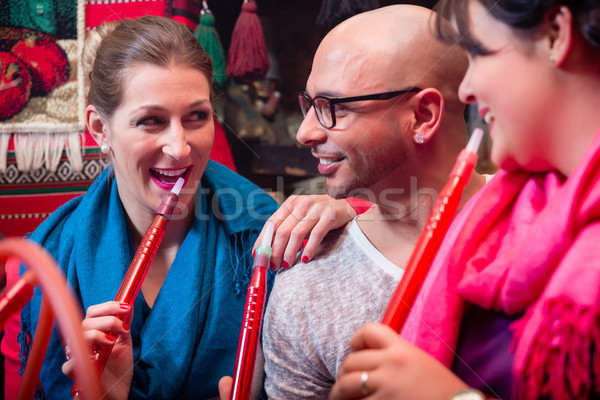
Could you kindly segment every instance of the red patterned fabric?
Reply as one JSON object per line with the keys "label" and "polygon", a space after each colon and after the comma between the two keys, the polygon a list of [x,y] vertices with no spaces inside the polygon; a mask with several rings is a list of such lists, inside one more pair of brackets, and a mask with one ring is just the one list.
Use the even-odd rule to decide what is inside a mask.
{"label": "red patterned fabric", "polygon": [[105,22],[130,18],[134,18],[145,15],[151,15],[164,16],[165,8],[165,0],[159,0],[132,1],[122,0],[87,0],[85,5],[86,31]]}
{"label": "red patterned fabric", "polygon": [[172,14],[171,18],[186,25],[190,30],[194,31],[196,28],[199,22],[201,7],[200,0],[172,0],[167,2],[170,3],[170,11]]}

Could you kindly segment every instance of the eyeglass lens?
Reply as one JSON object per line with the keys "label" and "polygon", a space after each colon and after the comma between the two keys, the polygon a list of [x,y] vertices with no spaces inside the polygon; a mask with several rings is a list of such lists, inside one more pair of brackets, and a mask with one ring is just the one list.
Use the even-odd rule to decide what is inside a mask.
{"label": "eyeglass lens", "polygon": [[312,99],[303,93],[298,96],[301,109],[303,116],[305,116],[313,105],[319,121],[324,127],[328,128],[333,126],[333,121],[331,107],[330,102],[326,99],[320,98]]}

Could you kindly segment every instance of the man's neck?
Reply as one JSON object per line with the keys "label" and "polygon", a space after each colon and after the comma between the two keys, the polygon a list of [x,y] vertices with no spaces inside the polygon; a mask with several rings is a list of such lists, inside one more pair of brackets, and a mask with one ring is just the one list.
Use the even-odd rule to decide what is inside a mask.
{"label": "man's neck", "polygon": [[[443,186],[439,184],[434,188],[427,191],[422,190],[419,194],[414,196],[406,195],[397,197],[393,199],[387,198],[385,202],[380,202],[358,217],[357,222],[362,231],[372,244],[387,258],[399,267],[404,268],[420,235],[426,224],[437,197]],[[486,178],[474,172],[469,182],[464,189],[459,210],[467,202],[470,197],[482,187]]]}

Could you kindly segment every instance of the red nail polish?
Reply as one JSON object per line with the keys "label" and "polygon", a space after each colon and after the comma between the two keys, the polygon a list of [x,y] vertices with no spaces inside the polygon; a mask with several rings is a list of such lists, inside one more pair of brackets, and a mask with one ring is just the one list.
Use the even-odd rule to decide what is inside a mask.
{"label": "red nail polish", "polygon": [[115,336],[114,336],[110,333],[106,333],[105,335],[108,340],[112,342],[116,339]]}
{"label": "red nail polish", "polygon": [[270,262],[270,269],[274,271],[278,269],[277,268],[276,265],[272,262]]}
{"label": "red nail polish", "polygon": [[283,261],[283,269],[289,269],[289,264],[285,261]]}
{"label": "red nail polish", "polygon": [[307,263],[309,261],[307,256],[302,256],[302,261],[303,263]]}
{"label": "red nail polish", "polygon": [[130,326],[127,323],[123,322],[122,325],[125,330],[128,331],[130,330]]}
{"label": "red nail polish", "polygon": [[120,308],[124,310],[128,310],[130,308],[129,304],[125,303],[121,303],[120,306]]}
{"label": "red nail polish", "polygon": [[255,250],[253,250],[252,255],[253,259],[255,256]]}

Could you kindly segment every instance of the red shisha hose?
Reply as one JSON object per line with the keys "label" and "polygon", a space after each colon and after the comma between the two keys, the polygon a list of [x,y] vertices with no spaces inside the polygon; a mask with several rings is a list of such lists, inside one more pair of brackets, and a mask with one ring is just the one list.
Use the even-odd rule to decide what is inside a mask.
{"label": "red shisha hose", "polygon": [[252,277],[248,287],[243,320],[239,339],[230,400],[247,400],[250,396],[261,327],[267,288],[267,270],[269,266],[272,251],[271,244],[274,227],[273,221],[267,221],[266,228],[261,244],[256,250]]}
{"label": "red shisha hose", "polygon": [[[127,303],[132,307],[139,292],[146,275],[164,235],[167,223],[178,201],[178,195],[185,181],[183,178],[179,178],[172,190],[164,194],[160,205],[153,221],[148,227],[132,261],[115,299],[116,302]],[[108,335],[114,338],[111,345],[94,348],[93,353],[95,356],[95,364],[99,377],[102,373],[118,337],[119,336],[111,331]],[[78,397],[79,393],[77,381],[72,390],[73,397]],[[129,313],[118,317],[122,320],[126,320]]]}
{"label": "red shisha hose", "polygon": [[[32,399],[36,385],[39,380],[39,375],[53,327],[55,315],[62,335],[69,344],[75,365],[75,373],[78,379],[87,390],[83,398],[98,400],[101,396],[101,387],[97,374],[89,360],[89,348],[81,331],[82,314],[75,296],[67,284],[64,276],[50,255],[34,242],[19,239],[9,238],[0,241],[0,265],[12,256],[20,258],[29,269],[13,286],[4,292],[0,303],[1,313],[7,314],[6,309],[15,312],[31,299],[33,289],[38,283],[42,286],[43,294],[42,302],[37,329],[29,355],[23,379],[18,394],[18,399]],[[4,325],[6,318],[0,326]],[[60,311],[55,314],[54,310]]]}
{"label": "red shisha hose", "polygon": [[400,334],[401,330],[441,243],[460,204],[463,190],[469,180],[477,161],[477,153],[483,134],[481,128],[476,128],[473,132],[467,146],[459,155],[453,169],[450,174],[450,178],[440,193],[436,202],[433,207],[426,225],[420,236],[408,262],[403,276],[392,297],[381,323],[388,325]]}

